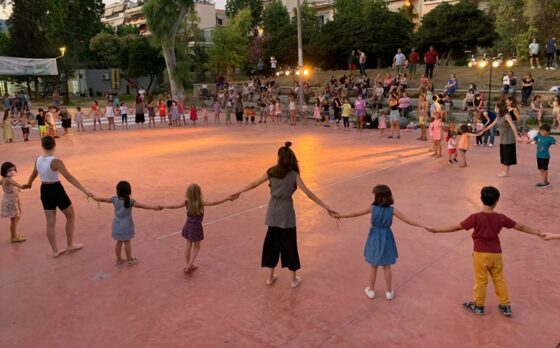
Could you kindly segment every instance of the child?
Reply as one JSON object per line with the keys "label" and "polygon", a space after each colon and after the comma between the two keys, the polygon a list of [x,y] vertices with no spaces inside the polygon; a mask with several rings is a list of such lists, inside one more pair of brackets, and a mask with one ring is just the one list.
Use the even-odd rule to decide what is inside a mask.
{"label": "child", "polygon": [[115,130],[115,126],[114,119],[115,116],[113,104],[110,102],[108,102],[105,109],[105,117],[107,118],[108,122],[108,130],[112,130],[111,129]]}
{"label": "child", "polygon": [[554,96],[551,103],[550,104],[552,108],[552,114],[553,122],[552,127],[560,127],[560,105],[559,98],[558,96]]}
{"label": "child", "polygon": [[2,127],[4,128],[3,133],[5,142],[7,143],[9,142],[13,142],[14,135],[13,130],[12,122],[10,118],[10,113],[7,109],[4,113],[3,122]]}
{"label": "child", "polygon": [[269,103],[269,110],[268,108],[269,117],[274,125],[275,121],[275,105],[274,100],[271,100]]}
{"label": "child", "polygon": [[29,140],[30,129],[29,124],[29,118],[26,111],[23,112],[21,112],[18,123],[21,125],[22,134],[24,142],[28,142]]}
{"label": "child", "polygon": [[277,99],[275,103],[275,113],[276,123],[280,124],[282,121],[281,122],[282,111],[282,107],[279,99]]}
{"label": "child", "polygon": [[376,185],[371,192],[374,194],[374,202],[365,209],[354,213],[347,214],[331,213],[331,217],[342,218],[356,217],[364,215],[371,214],[371,227],[367,239],[364,252],[365,259],[371,266],[370,270],[369,285],[364,291],[367,297],[371,299],[375,298],[375,291],[374,291],[378,267],[382,266],[384,271],[386,287],[386,300],[392,300],[395,295],[395,291],[392,286],[392,282],[391,265],[395,264],[398,256],[396,244],[391,227],[394,216],[404,222],[413,226],[422,227],[423,226],[409,219],[397,209],[393,207],[394,203],[392,193],[389,187],[385,185]]}
{"label": "child", "polygon": [[345,131],[350,131],[349,124],[349,120],[352,108],[348,98],[345,98],[344,101],[343,105],[341,106],[342,112],[342,116],[344,128]]}
{"label": "child", "polygon": [[172,103],[169,114],[170,121],[173,126],[180,126],[181,121],[178,108],[178,104],[176,101],[172,101]]}
{"label": "child", "polygon": [[[481,132],[484,128],[484,124],[482,118],[483,117],[479,115],[479,116],[476,121],[475,129],[477,134]],[[483,134],[481,134],[476,136],[476,145],[479,146],[484,146],[483,139]]]}
{"label": "child", "polygon": [[17,172],[16,166],[10,162],[4,162],[0,168],[1,174],[0,183],[4,193],[1,208],[0,216],[4,218],[10,218],[10,232],[11,236],[10,241],[13,243],[17,243],[26,241],[26,237],[16,233],[21,214],[21,205],[17,188],[18,189],[28,189],[29,185],[21,185],[13,179]]}
{"label": "child", "polygon": [[205,104],[202,104],[201,112],[201,116],[205,125],[209,125],[208,116],[207,108]]}
{"label": "child", "polygon": [[96,128],[96,122],[99,126],[100,130],[104,130],[103,129],[101,125],[101,115],[99,107],[99,104],[97,100],[94,100],[91,106],[90,112],[89,115],[90,117],[93,113],[93,129],[95,132]]}
{"label": "child", "polygon": [[41,139],[45,137],[47,134],[47,128],[46,123],[45,114],[44,110],[40,108],[36,117],[36,123],[38,127],[39,135]]}
{"label": "child", "polygon": [[530,234],[541,236],[540,232],[527,226],[517,223],[505,215],[494,211],[500,197],[500,192],[494,187],[488,186],[481,189],[481,200],[483,204],[482,211],[471,215],[459,224],[444,228],[438,228],[428,227],[427,230],[434,233],[453,232],[475,228],[472,236],[474,243],[473,259],[475,280],[473,292],[474,299],[463,304],[464,309],[481,316],[485,314],[484,306],[486,297],[487,273],[491,276],[499,303],[499,310],[505,316],[512,316],[511,308],[503,272],[502,252],[499,238],[499,234],[502,228],[513,229]]}
{"label": "child", "polygon": [[193,125],[196,125],[196,121],[198,120],[197,113],[197,109],[195,105],[193,104],[191,104],[190,113],[190,119],[193,123]]}
{"label": "child", "polygon": [[125,128],[125,126],[128,130],[128,124],[127,120],[128,116],[128,109],[124,102],[121,102],[119,108],[119,109],[121,116],[121,123],[122,128]]}
{"label": "child", "polygon": [[321,120],[321,103],[319,98],[316,98],[315,101],[313,117],[316,121],[316,126],[319,125],[319,124]]}
{"label": "child", "polygon": [[417,112],[418,116],[418,122],[420,126],[421,131],[421,135],[415,140],[425,141],[427,140],[426,133],[426,128],[428,109],[429,108],[427,100],[425,95],[421,94],[419,97],[418,108]]}
{"label": "child", "polygon": [[186,115],[184,102],[182,98],[180,98],[177,104],[178,112],[180,118],[178,123],[181,125],[180,119],[182,119],[184,127],[185,126],[187,125],[186,119]]}
{"label": "child", "polygon": [[380,137],[383,137],[384,131],[387,127],[386,121],[386,117],[387,113],[386,110],[381,110],[380,113],[378,123],[378,128],[380,131]]}
{"label": "child", "polygon": [[149,122],[148,127],[151,128],[153,127],[154,128],[156,127],[155,122],[155,110],[152,99],[150,100],[147,105],[148,115]]}
{"label": "child", "polygon": [[442,152],[441,145],[441,141],[443,138],[443,123],[441,119],[441,115],[440,112],[434,112],[434,119],[430,126],[430,135],[432,139],[433,143],[433,152],[435,153],[430,156],[438,158],[442,157],[441,150]]}
{"label": "child", "polygon": [[244,109],[243,114],[245,121],[246,125],[250,124],[249,123],[250,114],[250,108],[249,106],[245,106]]}
{"label": "child", "polygon": [[207,206],[219,205],[229,200],[234,200],[234,196],[231,196],[221,200],[212,202],[204,201],[200,186],[196,184],[191,184],[187,189],[185,196],[185,200],[178,204],[163,206],[164,209],[176,209],[186,207],[187,213],[187,219],[182,231],[182,235],[187,241],[185,254],[186,260],[186,266],[183,272],[187,274],[199,268],[194,263],[200,249],[201,242],[204,238],[202,222],[204,215],[204,207]]}
{"label": "child", "polygon": [[548,180],[548,168],[550,160],[550,155],[549,148],[553,145],[560,146],[556,141],[556,139],[550,135],[551,128],[549,124],[544,124],[539,127],[539,134],[537,134],[533,140],[537,143],[537,151],[536,155],[537,159],[537,166],[541,174],[542,178],[542,182],[536,184],[536,187],[543,188],[549,186],[550,184]]}
{"label": "child", "polygon": [[160,117],[160,125],[161,127],[165,127],[167,124],[167,110],[165,101],[162,99],[160,99],[158,108],[158,112]]}
{"label": "child", "polygon": [[84,123],[84,115],[81,109],[81,107],[76,107],[77,112],[76,114],[75,121],[77,126],[78,132],[83,131],[81,132],[85,132]]}
{"label": "child", "polygon": [[452,131],[451,133],[450,131],[446,139],[448,146],[448,150],[449,162],[450,164],[457,163],[457,145],[458,143],[456,137],[456,132]]}
{"label": "child", "polygon": [[[110,198],[102,198],[95,196],[91,197],[97,202],[110,203],[114,205],[115,214],[112,225],[112,236],[116,243],[115,249],[116,255],[116,266],[127,262],[129,266],[136,264],[139,260],[131,256],[131,245],[130,241],[134,238],[135,232],[135,227],[132,218],[132,207],[144,209],[161,210],[161,207],[142,204],[130,198],[131,192],[131,185],[126,181],[120,181],[116,187],[116,191],[117,195]],[[123,259],[121,254],[124,243],[126,259]]]}
{"label": "child", "polygon": [[230,125],[232,124],[231,117],[231,107],[232,109],[231,101],[227,101],[226,104],[226,108],[225,112],[226,116],[226,126]]}
{"label": "child", "polygon": [[466,155],[467,151],[471,149],[471,144],[470,137],[476,137],[476,134],[470,133],[467,125],[461,125],[459,128],[460,136],[457,147],[459,152],[459,162],[460,160],[459,167],[464,169],[467,165]]}
{"label": "child", "polygon": [[215,97],[213,106],[214,108],[215,124],[219,124],[220,122],[220,118],[221,106],[220,102],[218,98],[216,98]]}

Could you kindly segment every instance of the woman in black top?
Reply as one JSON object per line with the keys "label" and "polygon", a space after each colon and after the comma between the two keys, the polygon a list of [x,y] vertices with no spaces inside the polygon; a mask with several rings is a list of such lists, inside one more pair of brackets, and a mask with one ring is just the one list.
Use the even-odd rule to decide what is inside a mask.
{"label": "woman in black top", "polygon": [[522,106],[526,106],[530,104],[530,95],[531,95],[534,83],[534,80],[531,73],[527,73],[525,77],[522,81]]}

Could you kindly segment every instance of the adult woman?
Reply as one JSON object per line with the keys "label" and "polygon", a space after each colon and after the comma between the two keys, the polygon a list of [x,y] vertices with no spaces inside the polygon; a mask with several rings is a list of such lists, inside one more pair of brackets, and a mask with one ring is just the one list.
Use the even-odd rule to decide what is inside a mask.
{"label": "adult woman", "polygon": [[62,121],[62,126],[64,130],[64,134],[65,136],[69,134],[69,131],[68,131],[71,127],[71,123],[72,117],[67,108],[66,105],[62,104],[60,111],[59,116]]}
{"label": "adult woman", "polygon": [[235,110],[236,120],[240,125],[243,121],[243,117],[244,105],[242,97],[239,93],[237,96],[237,97],[235,105]]}
{"label": "adult woman", "polygon": [[137,125],[137,127],[141,125],[142,129],[143,128],[145,120],[144,109],[144,103],[140,94],[137,94],[136,98],[135,99],[135,122]]}
{"label": "adult woman", "polygon": [[519,129],[519,123],[523,121],[520,115],[519,109],[517,105],[517,103],[514,97],[512,96],[508,96],[505,100],[507,110],[510,115],[514,125],[515,125],[516,129]]}
{"label": "adult woman", "polygon": [[479,136],[488,130],[492,129],[496,124],[498,128],[500,136],[500,161],[502,165],[502,171],[497,175],[500,177],[505,177],[509,175],[510,166],[517,164],[516,149],[516,141],[521,141],[518,135],[517,129],[511,116],[515,114],[514,112],[509,112],[507,105],[503,102],[501,102],[496,105],[497,118],[477,134]]}
{"label": "adult woman", "polygon": [[394,138],[396,132],[396,138],[399,139],[400,137],[400,115],[398,109],[399,101],[399,97],[397,91],[393,91],[390,96],[389,100],[390,114],[390,121],[391,135],[387,138]]}
{"label": "adult woman", "polygon": [[278,278],[274,271],[281,256],[282,267],[287,267],[292,273],[291,285],[294,289],[299,286],[302,280],[296,273],[300,266],[297,244],[296,225],[296,220],[292,197],[298,187],[313,201],[328,211],[333,211],[307,188],[300,176],[298,161],[295,154],[291,149],[291,142],[287,142],[278,151],[278,164],[272,167],[261,177],[238,192],[233,197],[253,189],[268,181],[271,195],[267,210],[266,221],[268,228],[267,234],[264,242],[261,266],[271,270],[265,284],[272,285]]}
{"label": "adult woman", "polygon": [[[73,177],[67,169],[62,161],[54,157],[54,153],[56,145],[54,137],[46,136],[41,140],[44,155],[37,158],[33,171],[27,184],[30,189],[33,182],[38,175],[41,180],[41,200],[44,210],[47,223],[47,236],[52,249],[52,255],[56,258],[67,251],[72,252],[80,249],[84,246],[73,242],[75,216],[72,204],[63,187],[60,182],[58,173],[62,174],[69,182],[89,197],[94,196],[84,188],[77,179]],[[66,217],[66,226],[67,248],[62,251],[58,249],[55,232],[56,214],[56,208],[60,209]]]}
{"label": "adult woman", "polygon": [[533,86],[535,81],[534,80],[531,73],[527,73],[525,77],[522,81],[522,106],[527,106],[529,103],[529,99],[532,92]]}

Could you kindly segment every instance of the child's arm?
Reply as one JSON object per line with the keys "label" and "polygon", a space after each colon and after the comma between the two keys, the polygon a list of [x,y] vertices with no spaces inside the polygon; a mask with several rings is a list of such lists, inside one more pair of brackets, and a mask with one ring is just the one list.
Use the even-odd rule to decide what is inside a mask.
{"label": "child's arm", "polygon": [[27,189],[31,187],[27,184],[21,185],[13,179],[11,177],[7,177],[3,179],[8,183],[8,184],[16,187],[20,189]]}
{"label": "child's arm", "polygon": [[177,209],[186,207],[186,200],[180,203],[172,205],[166,205],[160,206],[164,209]]}
{"label": "child's arm", "polygon": [[512,228],[514,229],[521,232],[538,236],[541,236],[541,234],[540,230],[537,230],[528,226],[522,224],[516,223],[516,225]]}
{"label": "child's arm", "polygon": [[158,206],[143,204],[136,201],[134,201],[133,206],[137,208],[152,210],[162,210],[163,208],[162,206]]}
{"label": "child's arm", "polygon": [[371,213],[371,206],[366,209],[351,213],[343,214],[334,212],[330,213],[331,216],[335,218],[349,218],[361,216],[366,215]]}
{"label": "child's arm", "polygon": [[393,215],[395,216],[402,221],[410,225],[422,228],[424,228],[424,225],[421,224],[410,219],[397,209],[395,207],[393,210]]}
{"label": "child's arm", "polygon": [[231,201],[235,200],[238,196],[236,195],[232,195],[217,201],[203,201],[203,206],[212,206],[221,204],[227,201]]}
{"label": "child's arm", "polygon": [[555,239],[560,239],[560,234],[544,233],[546,234],[542,234],[541,237],[544,240],[549,241]]}
{"label": "child's arm", "polygon": [[459,224],[455,225],[441,228],[429,227],[425,227],[426,230],[433,233],[447,233],[460,231],[465,229]]}
{"label": "child's arm", "polygon": [[94,196],[91,196],[92,199],[98,202],[107,203],[112,203],[112,198],[104,198],[93,195]]}

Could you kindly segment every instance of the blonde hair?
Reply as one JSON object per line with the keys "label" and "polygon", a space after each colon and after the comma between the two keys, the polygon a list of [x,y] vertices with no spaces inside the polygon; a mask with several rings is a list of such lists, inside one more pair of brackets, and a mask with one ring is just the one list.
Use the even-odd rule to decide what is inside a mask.
{"label": "blonde hair", "polygon": [[199,185],[194,183],[189,185],[185,194],[187,211],[189,213],[192,215],[197,216],[203,215],[204,211],[203,201],[201,189]]}

